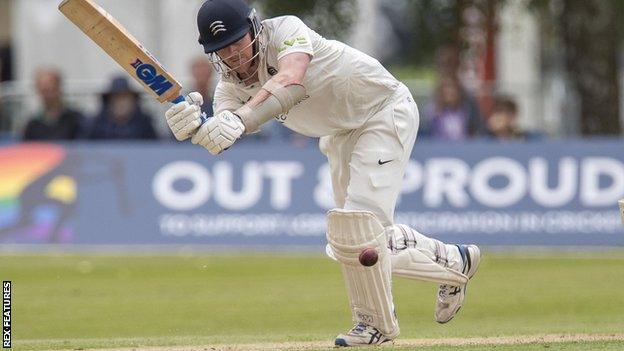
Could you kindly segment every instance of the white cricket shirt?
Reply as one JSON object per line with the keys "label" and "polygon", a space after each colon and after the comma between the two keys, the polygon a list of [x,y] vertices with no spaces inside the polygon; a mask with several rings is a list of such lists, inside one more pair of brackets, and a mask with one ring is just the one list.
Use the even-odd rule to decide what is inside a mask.
{"label": "white cricket shirt", "polygon": [[308,98],[293,108],[287,113],[275,118],[287,127],[301,134],[312,137],[320,137],[358,128],[380,109],[400,84],[377,60],[338,41],[325,39],[309,28],[296,16],[283,16],[263,21],[264,26],[261,41],[266,47],[265,53],[260,59],[259,82],[247,87],[235,77],[223,75],[215,90],[214,105],[215,114],[225,110],[236,110],[256,94],[277,70],[279,59],[291,53],[306,53],[313,56],[302,84],[307,88]]}

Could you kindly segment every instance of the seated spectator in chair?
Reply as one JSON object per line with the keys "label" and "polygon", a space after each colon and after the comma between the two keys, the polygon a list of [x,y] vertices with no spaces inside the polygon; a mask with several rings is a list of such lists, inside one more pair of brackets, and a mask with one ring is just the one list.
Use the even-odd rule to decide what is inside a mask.
{"label": "seated spectator in chair", "polygon": [[84,124],[84,117],[81,113],[67,107],[63,100],[63,95],[61,87],[62,83],[61,75],[57,70],[51,69],[39,69],[35,75],[35,84],[37,92],[42,104],[42,110],[33,116],[27,124],[23,134],[23,140],[29,141],[36,140],[73,140],[78,138],[82,132]]}
{"label": "seated spectator in chair", "polygon": [[516,103],[511,97],[505,96],[500,96],[495,99],[493,110],[487,121],[487,136],[500,140],[527,140],[540,139],[541,133],[523,131],[518,125],[518,107]]}
{"label": "seated spectator in chair", "polygon": [[483,128],[479,109],[465,94],[459,82],[456,78],[449,76],[443,76],[440,81],[434,93],[433,99],[425,105],[424,113],[421,119],[421,124],[419,134],[426,137],[430,137],[442,140],[457,141],[464,140],[479,134]]}
{"label": "seated spectator in chair", "polygon": [[95,118],[88,134],[89,139],[101,140],[120,139],[156,139],[157,135],[153,126],[151,117],[143,112],[139,104],[139,94],[130,87],[128,80],[124,77],[118,77],[112,80],[111,85],[108,91],[102,95],[102,106],[101,110]]}

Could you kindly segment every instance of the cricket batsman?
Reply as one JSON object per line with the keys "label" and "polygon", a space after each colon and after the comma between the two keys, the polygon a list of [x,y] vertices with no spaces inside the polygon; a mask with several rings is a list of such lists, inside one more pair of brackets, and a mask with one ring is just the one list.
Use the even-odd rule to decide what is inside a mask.
{"label": "cricket batsman", "polygon": [[[428,237],[407,226],[393,223],[394,209],[418,129],[419,115],[417,106],[407,87],[397,80],[376,60],[340,42],[323,38],[295,16],[284,16],[260,21],[255,12],[242,0],[206,0],[197,14],[199,41],[220,76],[214,97],[214,116],[201,124],[202,95],[194,92],[166,112],[167,123],[179,141],[190,139],[216,156],[230,148],[237,140],[255,132],[272,119],[303,135],[320,138],[320,149],[328,158],[336,207],[328,212],[327,254],[341,264],[354,324],[349,331],[336,337],[335,344],[339,346],[377,345],[398,338],[399,327],[391,290],[391,275],[439,283],[435,314],[436,322],[446,323],[456,315],[463,303],[468,281],[477,272],[481,255],[478,247],[473,245],[450,245]],[[377,262],[366,268],[358,259],[361,252],[373,247],[378,254]]]}

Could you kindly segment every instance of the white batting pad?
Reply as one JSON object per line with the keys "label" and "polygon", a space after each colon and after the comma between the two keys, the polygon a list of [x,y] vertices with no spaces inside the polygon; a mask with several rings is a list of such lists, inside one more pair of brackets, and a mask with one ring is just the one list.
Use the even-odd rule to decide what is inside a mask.
{"label": "white batting pad", "polygon": [[[337,260],[342,264],[343,275],[345,279],[350,303],[352,309],[354,322],[367,324],[376,328],[389,338],[395,338],[399,333],[398,321],[394,312],[391,290],[391,269],[390,252],[387,246],[387,241],[383,226],[371,212],[335,209],[328,212],[328,222],[327,239],[332,252]],[[378,263],[370,267],[361,266],[358,259],[360,252],[367,248],[375,248],[379,255]]]}
{"label": "white batting pad", "polygon": [[[401,225],[396,225],[386,228],[392,250],[391,258],[392,266],[392,274],[406,278],[426,281],[455,286],[459,286],[467,283],[469,278],[460,272],[449,267],[444,244],[434,239],[425,238],[435,244],[435,249],[433,253],[433,258],[426,254],[421,249],[415,240],[410,240],[405,236],[406,232]],[[410,230],[406,226],[405,230]]]}
{"label": "white batting pad", "polygon": [[426,281],[455,286],[459,286],[467,283],[468,277],[461,273],[449,268],[445,268],[434,262],[422,253],[416,249],[406,249],[396,254],[392,255],[392,272],[394,275],[406,278]]}

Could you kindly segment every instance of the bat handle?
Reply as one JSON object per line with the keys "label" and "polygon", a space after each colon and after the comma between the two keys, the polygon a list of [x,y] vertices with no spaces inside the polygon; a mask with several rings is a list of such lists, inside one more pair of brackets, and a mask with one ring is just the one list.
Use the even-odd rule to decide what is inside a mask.
{"label": "bat handle", "polygon": [[[186,101],[183,95],[178,96],[178,97],[171,101],[173,104],[177,104]],[[205,113],[202,113],[200,114],[201,124],[205,123],[208,119],[208,118]]]}
{"label": "bat handle", "polygon": [[208,119],[209,117],[205,114],[207,113],[202,112],[200,115],[201,124],[203,125]]}
{"label": "bat handle", "polygon": [[185,101],[185,100],[184,96],[180,95],[178,97],[171,101],[173,104],[177,104]]}

